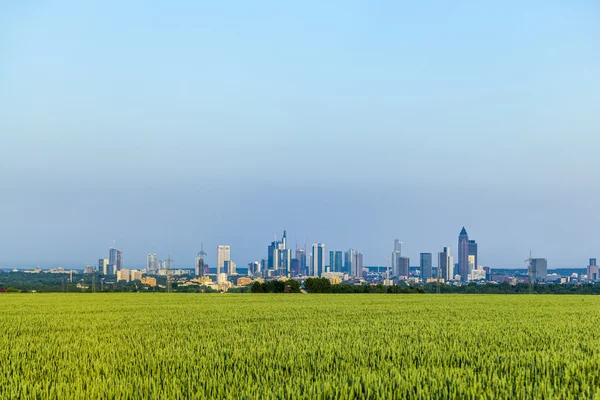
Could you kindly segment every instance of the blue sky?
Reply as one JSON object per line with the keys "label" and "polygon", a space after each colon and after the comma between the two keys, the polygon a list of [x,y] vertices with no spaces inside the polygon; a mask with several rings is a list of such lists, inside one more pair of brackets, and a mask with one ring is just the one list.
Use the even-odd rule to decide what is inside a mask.
{"label": "blue sky", "polygon": [[600,256],[599,170],[600,126],[600,6],[595,1],[502,1],[353,2],[349,1],[258,2],[32,1],[0,3],[0,267],[37,264],[81,267],[105,256],[114,239],[124,250],[128,266],[143,266],[146,253],[171,254],[179,267],[191,266],[202,241],[213,265],[217,244],[231,244],[233,260],[241,266],[266,256],[266,245],[286,228],[293,243],[326,242],[327,250],[355,248],[363,252],[367,264],[385,264],[395,237],[404,241],[405,252],[417,265],[419,252],[438,252],[442,246],[455,246],[462,225],[479,243],[480,263],[494,267],[522,267],[530,250],[549,259],[549,267],[585,266],[588,257]]}

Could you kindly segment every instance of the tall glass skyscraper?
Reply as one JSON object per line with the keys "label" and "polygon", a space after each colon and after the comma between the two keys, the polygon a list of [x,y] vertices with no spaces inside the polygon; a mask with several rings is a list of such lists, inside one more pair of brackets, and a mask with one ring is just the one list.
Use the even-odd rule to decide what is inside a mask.
{"label": "tall glass skyscraper", "polygon": [[321,277],[322,273],[325,272],[326,259],[325,250],[325,244],[319,243],[314,243],[312,249],[312,272],[313,276],[317,277]]}
{"label": "tall glass skyscraper", "polygon": [[476,269],[478,260],[477,259],[477,244],[475,240],[469,240],[469,237],[465,228],[463,227],[459,235],[458,240],[458,257],[459,273],[462,281],[467,281],[471,271],[469,267],[469,256],[473,256],[474,260],[472,264]]}
{"label": "tall glass skyscraper", "polygon": [[425,282],[429,279],[432,278],[432,254],[430,253],[421,253],[420,256],[420,272],[422,281]]}
{"label": "tall glass skyscraper", "polygon": [[117,271],[121,271],[123,268],[123,254],[120,250],[113,248],[112,247],[109,251],[109,260],[108,264],[113,265],[114,271],[112,272],[116,274]]}

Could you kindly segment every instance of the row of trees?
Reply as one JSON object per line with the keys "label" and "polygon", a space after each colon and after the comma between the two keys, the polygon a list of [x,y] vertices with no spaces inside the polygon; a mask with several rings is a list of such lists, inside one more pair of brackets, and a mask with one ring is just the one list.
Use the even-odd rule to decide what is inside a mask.
{"label": "row of trees", "polygon": [[262,283],[257,281],[252,284],[250,292],[255,293],[301,293],[300,283],[294,280],[290,280],[284,281],[275,280]]}

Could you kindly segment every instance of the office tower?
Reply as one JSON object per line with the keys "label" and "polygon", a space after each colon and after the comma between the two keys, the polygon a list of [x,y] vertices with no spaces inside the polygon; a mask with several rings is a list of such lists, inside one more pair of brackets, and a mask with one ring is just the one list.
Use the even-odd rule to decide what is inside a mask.
{"label": "office tower", "polygon": [[341,251],[331,251],[330,250],[329,255],[330,261],[329,259],[330,272],[342,272],[344,267],[343,260],[343,252]]}
{"label": "office tower", "polygon": [[101,275],[108,275],[108,259],[104,258],[100,259],[99,258],[98,267],[98,273]]}
{"label": "office tower", "polygon": [[115,264],[109,264],[111,263],[107,264],[107,275],[115,275],[119,272],[118,271]]}
{"label": "office tower", "polygon": [[306,269],[307,267],[307,259],[306,250],[302,248],[297,248],[296,251],[295,257],[298,261],[298,272],[297,270],[298,275],[306,275],[307,273]]}
{"label": "office tower", "polygon": [[394,249],[391,256],[391,268],[392,274],[396,274],[398,271],[398,258],[401,257],[401,247],[402,243],[397,239],[395,239],[394,242]]}
{"label": "office tower", "polygon": [[449,247],[444,247],[442,252],[438,252],[438,278],[444,279],[446,281],[453,280],[454,276],[454,261],[451,255]]}
{"label": "office tower", "polygon": [[421,253],[420,256],[420,273],[422,281],[425,282],[432,277],[432,254],[430,253]]}
{"label": "office tower", "polygon": [[[478,248],[477,244],[475,240],[469,240],[469,250],[468,255],[473,257],[473,269],[477,268],[478,266]],[[470,274],[471,270],[469,270]]]}
{"label": "office tower", "polygon": [[148,274],[157,274],[158,270],[158,258],[156,254],[148,254],[147,259],[147,267],[146,269]]}
{"label": "office tower", "polygon": [[268,247],[268,254],[267,258],[268,262],[267,268],[271,270],[275,270],[279,269],[279,248],[281,243],[278,241],[272,241]]}
{"label": "office tower", "polygon": [[270,243],[268,247],[268,269],[278,271],[279,275],[284,275],[290,273],[291,265],[291,250],[287,248],[287,234],[285,230],[284,230],[282,239],[280,241],[276,240]]}
{"label": "office tower", "polygon": [[530,258],[529,260],[530,262],[528,270],[530,279],[532,282],[539,281],[545,281],[547,277],[547,260],[542,258]]}
{"label": "office tower", "polygon": [[204,276],[205,274],[205,268],[206,264],[205,260],[206,254],[203,249],[203,243],[201,246],[201,250],[197,255],[195,259],[195,275],[199,277]]}
{"label": "office tower", "polygon": [[230,246],[228,245],[219,245],[217,248],[217,276],[221,276],[220,275],[224,270],[225,265],[225,261],[229,261],[231,259],[230,254]]}
{"label": "office tower", "polygon": [[590,258],[588,267],[587,268],[587,280],[590,281],[596,282],[596,281],[600,280],[599,267],[598,267],[596,262],[596,258]]}
{"label": "office tower", "polygon": [[223,269],[225,274],[226,273],[228,275],[237,275],[236,263],[231,260],[225,260],[223,264]]}
{"label": "office tower", "polygon": [[354,272],[354,276],[358,277],[362,277],[363,271],[363,254],[358,252],[356,254],[355,268]]}
{"label": "office tower", "polygon": [[355,269],[356,255],[356,251],[352,249],[349,249],[349,250],[345,252],[345,263],[344,261],[345,268],[345,272],[349,274],[351,276],[357,276],[354,274],[356,267]]}
{"label": "office tower", "polygon": [[325,244],[319,243],[314,243],[312,249],[312,274],[316,277],[320,277],[325,270],[326,261],[325,248]]}
{"label": "office tower", "polygon": [[398,257],[397,262],[398,275],[396,276],[400,279],[408,279],[409,275],[410,263],[410,259],[407,257]]}
{"label": "office tower", "polygon": [[260,264],[260,268],[261,276],[262,274],[265,278],[267,276],[268,268],[268,260],[264,259],[261,259]]}
{"label": "office tower", "polygon": [[114,248],[109,249],[109,264],[110,264],[114,265],[115,270],[114,274],[116,274],[116,271],[120,271],[123,267],[123,256],[122,251]]}
{"label": "office tower", "polygon": [[344,272],[347,273],[351,276],[357,278],[362,278],[363,270],[363,255],[353,249],[349,249],[344,255]]}
{"label": "office tower", "polygon": [[248,264],[248,276],[252,277],[256,274],[259,274],[261,269],[260,263],[257,261],[256,261]]}
{"label": "office tower", "polygon": [[468,258],[469,254],[470,246],[469,238],[465,228],[463,227],[459,235],[458,240],[458,256],[459,274],[462,281],[467,281],[469,272]]}
{"label": "office tower", "polygon": [[469,269],[468,267],[469,273],[470,274],[475,268],[476,270],[475,256],[469,254],[468,257],[468,263]]}

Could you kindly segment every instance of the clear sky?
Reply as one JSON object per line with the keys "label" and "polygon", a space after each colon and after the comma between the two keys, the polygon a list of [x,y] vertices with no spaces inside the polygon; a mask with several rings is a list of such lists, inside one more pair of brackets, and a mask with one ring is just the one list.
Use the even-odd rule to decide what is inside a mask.
{"label": "clear sky", "polygon": [[325,242],[329,251],[352,247],[364,253],[366,264],[384,264],[397,237],[415,266],[420,252],[436,252],[449,245],[456,255],[457,237],[463,225],[479,244],[479,264],[495,267],[524,267],[530,248],[535,256],[548,257],[549,267],[585,267],[588,257],[600,256],[600,3],[594,0],[470,1],[126,1],[0,1],[0,267],[35,265],[81,267],[107,255],[113,241],[124,250],[125,267],[144,266],[146,253],[171,254],[177,267],[190,267],[202,241],[213,266],[217,244],[230,244],[237,266],[265,257],[268,243],[285,228],[292,244]]}

